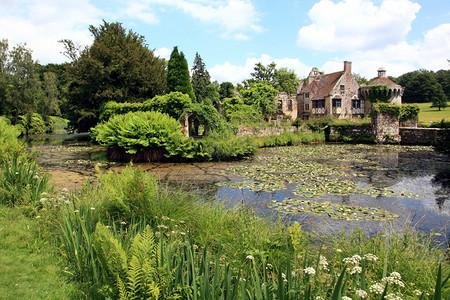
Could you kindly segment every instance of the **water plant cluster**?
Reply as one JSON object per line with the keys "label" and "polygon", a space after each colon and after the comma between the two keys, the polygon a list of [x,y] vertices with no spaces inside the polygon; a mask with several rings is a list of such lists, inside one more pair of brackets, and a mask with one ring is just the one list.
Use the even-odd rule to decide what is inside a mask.
{"label": "water plant cluster", "polygon": [[[43,185],[37,201],[31,201],[28,193],[22,190],[23,201],[12,203],[7,195],[2,198],[2,205],[7,205],[29,218],[32,228],[40,228],[40,234],[34,241],[40,243],[44,241],[60,253],[65,267],[63,276],[78,286],[76,299],[331,299],[441,299],[449,296],[450,290],[448,282],[450,269],[444,252],[436,246],[432,238],[410,230],[400,233],[384,233],[370,237],[359,231],[335,236],[315,237],[305,233],[297,222],[289,225],[261,218],[245,207],[227,208],[218,204],[199,201],[201,191],[193,191],[163,183],[135,166],[129,165],[120,173],[99,173],[98,182],[87,183],[77,191],[55,191],[47,184]],[[4,153],[25,155],[23,147],[10,151],[8,147],[18,140],[1,138],[0,145]],[[0,123],[1,135],[14,133],[14,128]],[[29,182],[29,189],[34,190],[37,183]]]}
{"label": "water plant cluster", "polygon": [[[282,213],[305,213],[324,214],[334,219],[339,219],[351,221],[356,220],[386,220],[399,217],[399,216],[378,208],[342,205],[323,200],[326,196],[360,194],[369,195],[373,197],[404,197],[417,198],[421,196],[404,191],[398,192],[385,187],[377,187],[365,185],[360,185],[368,170],[384,170],[382,166],[374,160],[368,160],[363,151],[358,154],[351,149],[357,148],[374,149],[364,145],[337,145],[333,147],[318,145],[310,146],[306,145],[297,147],[281,148],[275,148],[255,158],[253,163],[239,166],[220,172],[221,176],[232,174],[239,177],[236,181],[217,182],[217,185],[257,191],[273,192],[286,189],[287,185],[293,186],[294,195],[299,198],[287,198],[274,202],[269,206]],[[381,146],[388,150],[390,146]],[[332,157],[332,163],[329,162]]]}

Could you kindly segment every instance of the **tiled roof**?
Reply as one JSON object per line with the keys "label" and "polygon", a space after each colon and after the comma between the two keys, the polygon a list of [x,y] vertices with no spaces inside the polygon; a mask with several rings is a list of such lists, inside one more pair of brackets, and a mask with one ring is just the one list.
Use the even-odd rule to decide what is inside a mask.
{"label": "tiled roof", "polygon": [[386,85],[390,87],[393,87],[400,88],[400,85],[397,84],[388,78],[383,76],[384,77],[378,77],[371,81],[368,85],[378,85],[382,84]]}
{"label": "tiled roof", "polygon": [[320,75],[319,78],[310,83],[310,84],[300,91],[303,92],[310,93],[310,99],[323,99],[330,94],[332,89],[334,88],[339,78],[344,74],[343,70],[338,72],[328,74]]}

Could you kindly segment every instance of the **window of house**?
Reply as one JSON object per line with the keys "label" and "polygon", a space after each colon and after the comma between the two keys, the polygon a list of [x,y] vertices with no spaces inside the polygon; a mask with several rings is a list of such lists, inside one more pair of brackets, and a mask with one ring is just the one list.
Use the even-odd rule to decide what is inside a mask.
{"label": "window of house", "polygon": [[305,93],[305,98],[309,98],[309,93]]}
{"label": "window of house", "polygon": [[305,104],[305,110],[308,111],[309,109],[309,104]]}
{"label": "window of house", "polygon": [[340,90],[341,92],[345,91],[345,85],[340,85]]}
{"label": "window of house", "polygon": [[361,100],[355,99],[357,100],[352,100],[352,108],[361,108]]}
{"label": "window of house", "polygon": [[325,106],[325,100],[313,100],[312,103],[312,107],[315,108],[324,108]]}
{"label": "window of house", "polygon": [[288,100],[287,106],[287,110],[290,111],[292,111],[292,100]]}
{"label": "window of house", "polygon": [[332,99],[332,106],[335,107],[341,107],[341,99]]}

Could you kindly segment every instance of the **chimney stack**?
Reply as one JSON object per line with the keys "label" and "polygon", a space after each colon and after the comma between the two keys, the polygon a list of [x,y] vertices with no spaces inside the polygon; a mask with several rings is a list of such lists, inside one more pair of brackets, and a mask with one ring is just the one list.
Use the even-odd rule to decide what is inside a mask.
{"label": "chimney stack", "polygon": [[351,74],[351,64],[353,64],[349,61],[344,61],[344,73],[349,74]]}

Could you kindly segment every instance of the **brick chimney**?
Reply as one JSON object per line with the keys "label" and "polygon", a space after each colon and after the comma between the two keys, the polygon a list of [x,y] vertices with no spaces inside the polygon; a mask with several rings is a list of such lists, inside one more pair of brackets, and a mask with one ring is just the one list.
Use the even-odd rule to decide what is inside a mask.
{"label": "brick chimney", "polygon": [[351,74],[351,64],[353,64],[349,61],[344,61],[344,73],[349,74]]}

